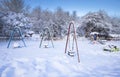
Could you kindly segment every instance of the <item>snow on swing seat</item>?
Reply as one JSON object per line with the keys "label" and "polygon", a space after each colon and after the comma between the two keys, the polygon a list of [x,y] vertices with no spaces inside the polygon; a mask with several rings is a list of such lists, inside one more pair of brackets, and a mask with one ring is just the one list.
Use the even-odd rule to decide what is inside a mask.
{"label": "snow on swing seat", "polygon": [[49,47],[48,44],[44,44],[44,48],[48,48]]}
{"label": "snow on swing seat", "polygon": [[14,42],[13,44],[13,48],[20,48],[20,44],[18,42]]}
{"label": "snow on swing seat", "polygon": [[74,57],[75,55],[75,51],[69,50],[68,53],[69,56]]}

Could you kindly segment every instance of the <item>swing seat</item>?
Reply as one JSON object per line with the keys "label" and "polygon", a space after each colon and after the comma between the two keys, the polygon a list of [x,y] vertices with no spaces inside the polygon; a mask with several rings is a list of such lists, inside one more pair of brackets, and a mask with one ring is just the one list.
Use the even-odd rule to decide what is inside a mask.
{"label": "swing seat", "polygon": [[48,44],[44,44],[44,48],[48,48]]}
{"label": "swing seat", "polygon": [[72,57],[76,56],[75,55],[75,52],[70,50],[69,52],[68,50],[68,55]]}
{"label": "swing seat", "polygon": [[16,42],[13,44],[13,48],[20,48],[20,44]]}

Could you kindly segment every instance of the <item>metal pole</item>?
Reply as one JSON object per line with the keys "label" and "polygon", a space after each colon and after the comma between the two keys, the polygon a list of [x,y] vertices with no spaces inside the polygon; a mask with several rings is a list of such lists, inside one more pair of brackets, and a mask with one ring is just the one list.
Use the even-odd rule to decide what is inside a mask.
{"label": "metal pole", "polygon": [[43,34],[42,37],[42,38],[40,42],[39,48],[41,48],[42,43],[44,36]]}
{"label": "metal pole", "polygon": [[66,54],[68,42],[69,38],[70,30],[71,22],[68,29],[67,42],[66,40],[65,52]]}
{"label": "metal pole", "polygon": [[80,63],[80,59],[79,52],[78,48],[76,35],[75,28],[73,25],[74,31],[74,37],[76,44],[77,53],[78,59],[79,64]]}
{"label": "metal pole", "polygon": [[15,31],[14,29],[11,33],[9,41],[7,48],[9,48],[11,41],[13,38],[13,36]]}
{"label": "metal pole", "polygon": [[[25,47],[26,47],[26,45],[23,37],[22,34],[21,30],[18,28],[19,33],[22,39],[22,41]],[[17,30],[17,29],[16,28],[16,30]]]}

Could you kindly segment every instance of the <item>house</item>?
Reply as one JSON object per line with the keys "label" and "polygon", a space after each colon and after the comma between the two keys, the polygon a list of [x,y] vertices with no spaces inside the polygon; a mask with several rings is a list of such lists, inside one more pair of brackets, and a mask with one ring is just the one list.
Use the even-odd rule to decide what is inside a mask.
{"label": "house", "polygon": [[108,35],[112,38],[109,39],[117,41],[120,40],[120,34],[110,34]]}

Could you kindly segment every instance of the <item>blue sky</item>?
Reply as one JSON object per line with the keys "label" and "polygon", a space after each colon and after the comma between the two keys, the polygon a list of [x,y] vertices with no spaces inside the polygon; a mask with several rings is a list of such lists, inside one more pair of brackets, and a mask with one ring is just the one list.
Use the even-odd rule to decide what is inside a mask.
{"label": "blue sky", "polygon": [[54,11],[57,7],[61,7],[63,10],[68,11],[71,13],[73,12],[71,11],[77,11],[77,14],[80,16],[84,15],[89,12],[92,11],[92,12],[100,10],[104,10],[110,15],[115,16],[119,16],[120,18],[120,0],[25,0],[25,2],[26,4],[31,6],[33,8],[37,6],[39,6],[43,9],[46,9]]}

